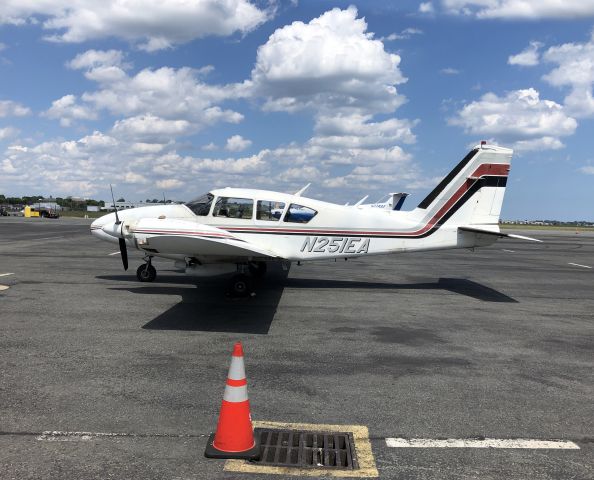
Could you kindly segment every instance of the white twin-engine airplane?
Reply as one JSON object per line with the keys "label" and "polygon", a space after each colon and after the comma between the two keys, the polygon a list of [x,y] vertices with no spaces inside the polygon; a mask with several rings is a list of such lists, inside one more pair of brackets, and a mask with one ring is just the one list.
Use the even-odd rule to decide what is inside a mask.
{"label": "white twin-engine airplane", "polygon": [[236,272],[231,281],[231,291],[239,295],[249,292],[249,273],[257,277],[265,273],[267,263],[360,257],[360,256],[487,246],[504,237],[534,240],[523,236],[501,233],[498,224],[513,150],[489,145],[483,142],[470,151],[415,209],[408,211],[340,205],[302,197],[300,192],[294,195],[270,191],[239,188],[227,188],[214,190],[184,205],[164,205],[137,208],[108,214],[94,221],[91,226],[91,233],[101,239],[119,243],[124,269],[128,268],[127,247],[133,247],[145,252],[144,263],[136,270],[139,281],[154,281],[157,272],[150,262],[154,256],[171,259],[188,274],[205,276]]}

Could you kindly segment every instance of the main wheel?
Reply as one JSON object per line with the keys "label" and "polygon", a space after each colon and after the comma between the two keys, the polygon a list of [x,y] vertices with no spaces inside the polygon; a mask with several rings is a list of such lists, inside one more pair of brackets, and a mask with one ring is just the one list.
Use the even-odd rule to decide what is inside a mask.
{"label": "main wheel", "polygon": [[143,264],[138,267],[137,272],[136,272],[138,280],[142,282],[153,282],[157,276],[156,269],[152,265],[148,264]]}
{"label": "main wheel", "polygon": [[248,295],[250,290],[250,284],[249,277],[243,274],[237,274],[231,278],[230,285],[230,289],[229,287],[230,293],[234,296],[243,297]]}
{"label": "main wheel", "polygon": [[267,266],[266,262],[262,261],[258,262],[251,262],[248,264],[248,268],[252,276],[256,278],[260,278],[264,277],[267,271]]}

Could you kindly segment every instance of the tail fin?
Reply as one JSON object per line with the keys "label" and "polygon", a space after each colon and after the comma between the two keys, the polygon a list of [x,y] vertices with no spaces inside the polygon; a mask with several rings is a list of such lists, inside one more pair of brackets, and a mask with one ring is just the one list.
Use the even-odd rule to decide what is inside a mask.
{"label": "tail fin", "polygon": [[456,225],[498,225],[513,150],[501,147],[486,145],[482,143],[469,152],[466,156],[437,186],[418,206],[416,210],[420,213],[433,225],[442,225],[446,223]]}
{"label": "tail fin", "polygon": [[391,193],[392,199],[392,210],[397,210],[395,211],[401,210],[402,207],[407,196],[409,196],[409,193],[404,192],[401,192],[397,193]]}

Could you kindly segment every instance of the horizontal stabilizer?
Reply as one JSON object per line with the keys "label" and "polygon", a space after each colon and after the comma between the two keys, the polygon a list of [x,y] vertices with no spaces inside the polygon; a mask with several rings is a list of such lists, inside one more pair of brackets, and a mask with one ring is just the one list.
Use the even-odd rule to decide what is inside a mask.
{"label": "horizontal stabilizer", "polygon": [[543,242],[540,240],[520,235],[514,234],[503,233],[499,231],[490,230],[486,229],[473,227],[469,226],[460,226],[457,230],[465,231],[478,234],[491,235],[496,236],[500,238],[513,238],[523,240],[538,242]]}

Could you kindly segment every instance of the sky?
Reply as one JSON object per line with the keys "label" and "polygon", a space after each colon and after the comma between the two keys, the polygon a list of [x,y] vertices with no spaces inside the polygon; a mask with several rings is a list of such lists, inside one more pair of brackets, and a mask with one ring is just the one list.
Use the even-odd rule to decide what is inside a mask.
{"label": "sky", "polygon": [[414,208],[472,147],[482,140],[515,149],[502,214],[503,219],[594,220],[594,0],[434,0],[430,1],[218,0],[3,0],[0,4],[0,193],[6,195],[77,196],[108,200],[110,183],[118,196],[134,201],[161,197],[187,201],[211,189],[230,186],[294,192],[311,183],[306,195],[332,202],[355,202],[367,194],[373,202],[389,192],[411,192],[404,208]]}

